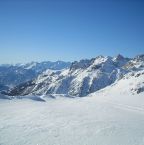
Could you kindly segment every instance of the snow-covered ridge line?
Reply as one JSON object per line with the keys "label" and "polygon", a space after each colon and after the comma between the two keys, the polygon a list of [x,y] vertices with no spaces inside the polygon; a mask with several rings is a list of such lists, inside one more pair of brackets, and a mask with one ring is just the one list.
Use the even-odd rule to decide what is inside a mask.
{"label": "snow-covered ridge line", "polygon": [[132,59],[126,58],[121,55],[119,55],[115,57],[103,56],[99,56],[95,58],[88,60],[89,59],[83,60],[78,61],[80,62],[73,62],[70,67],[70,68],[57,71],[58,70],[51,70],[49,69],[39,75],[37,78],[30,81],[17,86],[9,91],[7,94],[13,96],[17,96],[22,95],[20,96],[31,95],[39,95],[60,94],[64,94],[70,96],[76,96],[81,97],[97,91],[109,86],[115,82],[117,82],[123,78],[124,78],[126,74],[131,73],[135,73],[139,71],[144,69],[144,55],[140,55]]}

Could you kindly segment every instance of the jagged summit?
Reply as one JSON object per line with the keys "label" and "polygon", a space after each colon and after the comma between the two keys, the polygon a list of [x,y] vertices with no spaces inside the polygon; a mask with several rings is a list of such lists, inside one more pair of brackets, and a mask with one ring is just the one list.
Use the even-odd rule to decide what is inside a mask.
{"label": "jagged summit", "polygon": [[115,60],[120,60],[125,58],[123,55],[119,54],[115,57],[117,59]]}
{"label": "jagged summit", "polygon": [[120,54],[119,54],[113,58],[113,60],[118,67],[121,67],[125,65],[130,59],[131,58],[127,58]]}
{"label": "jagged summit", "polygon": [[83,69],[85,69],[90,66],[91,62],[91,60],[86,59],[82,59],[84,60],[80,60],[78,63],[78,61],[74,61],[71,65],[70,70]]}

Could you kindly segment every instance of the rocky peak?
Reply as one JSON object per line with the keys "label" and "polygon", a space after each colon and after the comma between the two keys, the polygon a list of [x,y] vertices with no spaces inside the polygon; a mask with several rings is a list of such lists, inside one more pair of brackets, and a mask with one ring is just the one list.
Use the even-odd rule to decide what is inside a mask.
{"label": "rocky peak", "polygon": [[123,56],[120,54],[117,55],[117,56],[113,58],[113,60],[115,64],[117,67],[121,67],[125,65],[126,65],[127,62],[130,61],[130,58],[127,58]]}
{"label": "rocky peak", "polygon": [[114,58],[117,60],[121,60],[126,58],[120,54],[119,54]]}
{"label": "rocky peak", "polygon": [[86,59],[82,59],[84,60],[80,60],[78,63],[78,61],[74,61],[71,65],[70,70],[83,69],[84,69],[90,66],[91,62],[91,60]]}

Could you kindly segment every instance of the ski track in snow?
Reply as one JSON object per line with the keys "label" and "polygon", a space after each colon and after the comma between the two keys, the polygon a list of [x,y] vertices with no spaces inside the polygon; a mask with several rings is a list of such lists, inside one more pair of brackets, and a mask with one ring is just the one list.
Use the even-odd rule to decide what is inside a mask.
{"label": "ski track in snow", "polygon": [[39,102],[26,99],[18,100],[0,100],[0,145],[64,145],[144,145],[144,106],[140,105],[138,107],[140,100],[134,105],[129,104],[128,102],[122,103],[122,101],[115,101],[112,99],[106,99],[94,96],[93,97],[79,98],[71,99],[73,98],[66,98],[50,99],[46,98],[46,102]]}
{"label": "ski track in snow", "polygon": [[111,101],[113,100],[103,99],[105,100],[101,100],[101,101],[106,103],[109,104],[115,108],[118,108],[124,110],[132,111],[144,114],[144,106],[140,107],[136,106],[132,106],[124,104],[121,104],[117,102]]}

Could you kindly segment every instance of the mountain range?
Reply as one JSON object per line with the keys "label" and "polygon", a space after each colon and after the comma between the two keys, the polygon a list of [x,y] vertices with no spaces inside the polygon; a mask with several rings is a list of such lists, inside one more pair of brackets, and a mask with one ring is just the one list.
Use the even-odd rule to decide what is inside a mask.
{"label": "mountain range", "polygon": [[[86,96],[92,93],[97,92],[109,87],[114,88],[120,84],[121,84],[120,90],[116,89],[116,90],[121,92],[127,88],[131,88],[130,91],[131,94],[136,93],[136,94],[140,93],[144,91],[144,54],[137,56],[133,58],[126,58],[121,55],[117,55],[116,57],[104,56],[97,56],[96,58],[80,60],[81,61],[76,61],[72,63],[65,63],[64,67],[51,67],[43,69],[38,69],[39,67],[35,67],[36,65],[27,66],[27,68],[25,64],[24,66],[28,71],[35,70],[34,72],[38,72],[37,75],[33,76],[31,79],[13,87],[7,91],[3,91],[4,94],[10,96],[25,96],[29,95],[40,96],[45,96],[59,94],[63,94],[67,96],[81,97]],[[37,68],[36,70],[33,68]]]}
{"label": "mountain range", "polygon": [[34,62],[23,64],[21,63],[13,65],[7,64],[1,64],[0,67],[0,90],[7,90],[7,89],[18,85],[27,81],[31,80],[35,78],[44,71],[48,69],[55,70],[59,70],[70,67],[71,63],[69,62],[58,61],[56,62],[44,61],[46,62]]}

